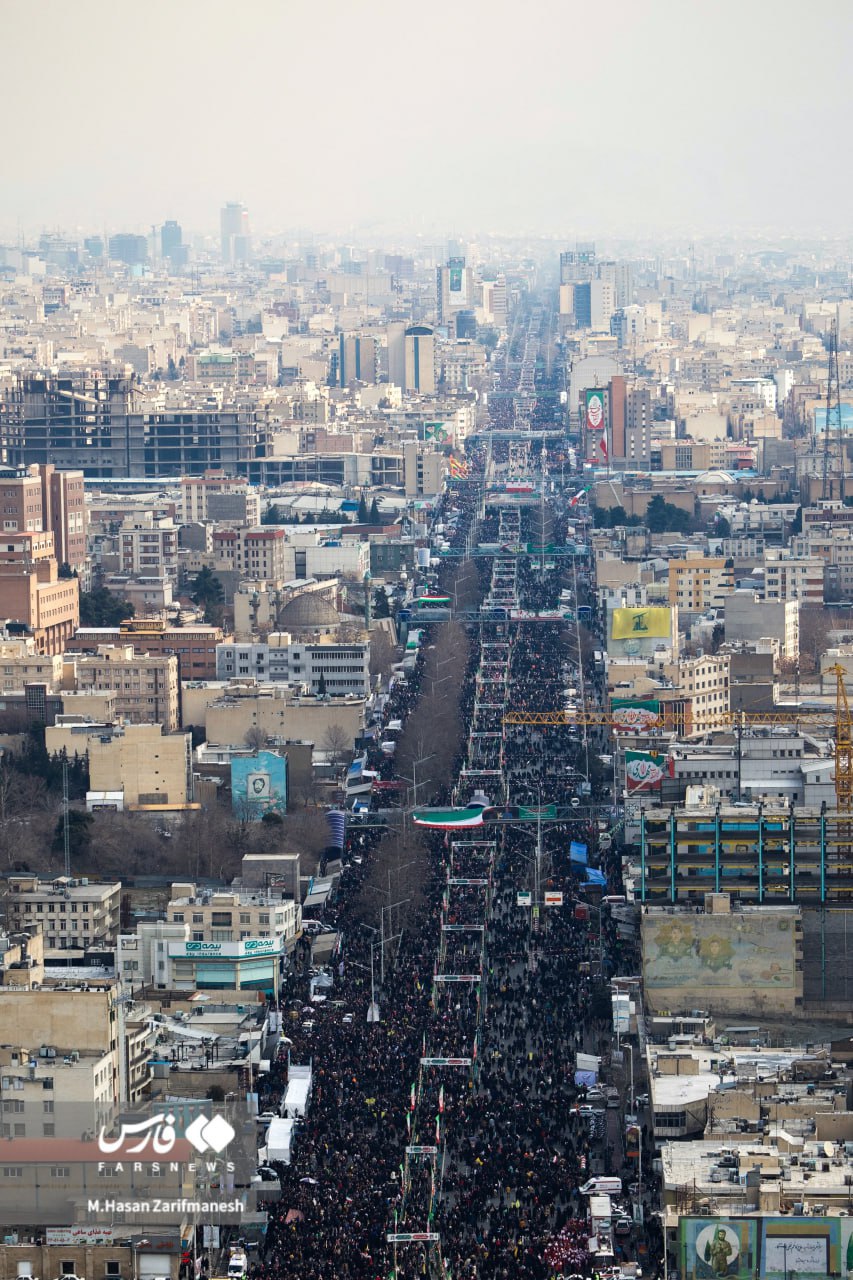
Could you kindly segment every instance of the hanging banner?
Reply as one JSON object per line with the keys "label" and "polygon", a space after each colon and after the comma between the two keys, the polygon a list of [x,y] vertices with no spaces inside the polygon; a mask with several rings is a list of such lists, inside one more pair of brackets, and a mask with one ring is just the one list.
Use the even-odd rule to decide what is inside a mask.
{"label": "hanging banner", "polygon": [[625,733],[643,733],[660,726],[660,703],[656,700],[613,699],[611,703],[611,718],[613,729]]}
{"label": "hanging banner", "polygon": [[671,610],[667,607],[633,607],[614,609],[612,615],[611,639],[616,640],[638,638],[652,638],[669,639],[671,635]]}
{"label": "hanging banner", "polygon": [[593,389],[585,391],[585,418],[587,431],[602,431],[605,427],[604,405],[603,392],[597,389]]}
{"label": "hanging banner", "polygon": [[570,841],[570,862],[586,865],[588,853],[588,847],[585,843],[574,841]]}
{"label": "hanging banner", "polygon": [[642,752],[626,751],[626,787],[629,792],[648,791],[655,789],[660,789],[664,776],[670,775],[670,762],[666,756],[658,754]]}

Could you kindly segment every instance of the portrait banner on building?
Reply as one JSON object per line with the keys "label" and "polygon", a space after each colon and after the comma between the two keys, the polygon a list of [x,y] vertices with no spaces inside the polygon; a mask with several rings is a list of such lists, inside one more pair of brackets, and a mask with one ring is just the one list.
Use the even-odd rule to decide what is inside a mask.
{"label": "portrait banner on building", "polygon": [[606,425],[604,407],[604,393],[596,388],[585,391],[585,421],[587,431],[603,431]]}

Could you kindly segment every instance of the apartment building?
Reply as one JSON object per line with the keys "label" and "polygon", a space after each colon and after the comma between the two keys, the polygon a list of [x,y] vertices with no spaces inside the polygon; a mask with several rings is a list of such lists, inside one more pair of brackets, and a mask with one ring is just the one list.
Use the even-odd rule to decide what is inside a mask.
{"label": "apartment building", "polygon": [[119,1094],[116,1052],[109,1049],[80,1050],[66,1045],[59,1049],[52,1046],[43,1045],[14,1049],[0,1045],[0,1136],[5,1139],[22,1138],[80,1138],[84,1129],[96,1134],[102,1125],[110,1126],[118,1108]]}
{"label": "apartment building", "polygon": [[223,472],[210,470],[199,476],[182,476],[181,481],[180,519],[182,523],[213,521],[251,527],[259,525],[261,518],[260,499],[256,490],[242,477],[230,476]]}
{"label": "apartment building", "polygon": [[273,938],[283,947],[294,939],[300,922],[299,902],[259,889],[248,892],[214,891],[198,888],[192,882],[177,882],[172,884],[172,895],[166,909],[167,922],[172,925],[189,925],[188,942],[235,942],[253,938]]}
{"label": "apartment building", "polygon": [[52,532],[21,532],[7,534],[0,542],[0,619],[23,624],[32,635],[38,652],[50,655],[62,653],[79,623],[79,584],[77,578],[59,578],[59,566],[54,553],[54,538]]}
{"label": "apartment building", "polygon": [[178,530],[172,517],[157,517],[153,513],[148,512],[126,518],[122,524],[118,534],[119,568],[121,573],[136,576],[177,578],[178,565]]}
{"label": "apartment building", "polygon": [[74,647],[96,651],[99,645],[133,643],[136,650],[152,656],[175,655],[178,660],[180,680],[204,680],[216,678],[216,645],[226,639],[221,627],[205,624],[195,624],[183,627],[173,627],[160,618],[140,617],[123,622],[119,627],[97,628],[80,626],[74,634]]}
{"label": "apartment building", "polygon": [[0,639],[0,686],[3,692],[16,692],[22,690],[27,684],[38,683],[44,684],[48,693],[56,692],[62,683],[63,659],[60,654],[42,654],[37,651],[34,639],[30,637]]}
{"label": "apartment building", "polygon": [[68,563],[71,568],[80,569],[85,564],[87,551],[86,542],[87,515],[82,471],[58,471],[51,463],[22,468],[17,474],[4,476],[0,482],[3,533],[16,532],[51,532],[54,537],[55,554],[59,564]]}
{"label": "apartment building", "polygon": [[91,809],[104,804],[126,809],[185,809],[191,805],[193,795],[191,734],[163,734],[159,724],[128,724],[114,731],[111,737],[89,737],[88,742],[90,790],[87,796],[87,807]]}
{"label": "apartment building", "polygon": [[99,645],[95,657],[79,656],[73,661],[77,693],[105,692],[115,694],[115,714],[128,724],[160,724],[168,734],[177,730],[180,722],[180,697],[177,655],[152,655],[137,653],[132,644],[122,645]]}
{"label": "apartment building", "polygon": [[272,633],[266,643],[227,643],[217,646],[217,679],[228,680],[250,677],[260,681],[279,682],[308,687],[311,693],[325,692],[333,696],[359,695],[366,696],[370,693],[369,645],[366,634],[357,641],[344,642],[334,634],[321,635],[313,642],[293,643],[290,633]]}
{"label": "apartment building", "polygon": [[754,645],[764,642],[777,641],[780,645],[780,656],[787,659],[797,659],[799,655],[799,613],[800,603],[798,599],[780,600],[764,600],[757,591],[739,589],[726,596],[724,604],[724,622],[726,643]]}
{"label": "apartment building", "polygon": [[42,930],[47,948],[82,948],[114,941],[119,927],[121,882],[103,883],[80,879],[60,877],[54,880],[41,880],[35,876],[13,876],[9,878],[6,902],[6,919],[8,928],[13,932]]}
{"label": "apartment building", "polygon": [[167,928],[186,928],[188,937],[163,943],[163,969],[159,971],[167,986],[175,990],[202,990],[206,989],[262,991],[277,996],[280,979],[280,960],[295,940],[301,921],[300,904],[262,891],[238,893],[198,890],[193,883],[173,884],[173,896],[167,907]]}
{"label": "apartment building", "polygon": [[677,605],[680,613],[702,613],[712,609],[722,608],[725,596],[734,589],[734,567],[731,559],[689,555],[683,560],[672,560],[669,565],[668,580],[668,598],[670,605]]}
{"label": "apartment building", "polygon": [[764,567],[765,575],[764,594],[767,601],[798,601],[805,605],[822,605],[824,601],[824,562],[819,556],[797,557],[783,551],[767,550],[764,556]]}
{"label": "apartment building", "polygon": [[269,740],[292,741],[308,741],[319,744],[332,726],[341,726],[348,740],[353,739],[362,731],[364,723],[365,699],[357,697],[324,699],[297,697],[287,687],[247,685],[242,687],[218,685],[185,690],[184,724],[205,724],[208,742],[220,745],[243,745],[250,729],[260,729]]}
{"label": "apartment building", "polygon": [[680,660],[672,674],[677,683],[679,694],[689,705],[685,710],[685,727],[687,732],[698,733],[717,726],[730,709],[730,656],[719,654]]}

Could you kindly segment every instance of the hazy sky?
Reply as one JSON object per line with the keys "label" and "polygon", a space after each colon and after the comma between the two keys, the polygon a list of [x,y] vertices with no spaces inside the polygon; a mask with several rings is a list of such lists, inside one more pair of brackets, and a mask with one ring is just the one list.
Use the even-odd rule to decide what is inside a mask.
{"label": "hazy sky", "polygon": [[0,0],[4,50],[0,97],[4,150],[0,191],[0,234],[64,227],[142,230],[171,216],[193,231],[217,231],[219,206],[229,198],[245,201],[256,233],[304,226],[323,232],[386,228],[464,233],[543,231],[561,235],[759,229],[844,232],[849,229],[853,174],[849,159],[852,6],[848,0],[714,0],[608,0],[312,0]]}

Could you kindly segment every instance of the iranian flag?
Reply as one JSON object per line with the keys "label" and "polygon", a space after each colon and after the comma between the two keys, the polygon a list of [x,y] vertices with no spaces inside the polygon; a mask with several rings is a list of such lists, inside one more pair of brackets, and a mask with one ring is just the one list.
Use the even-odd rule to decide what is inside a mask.
{"label": "iranian flag", "polygon": [[586,493],[590,492],[590,486],[586,486],[579,490],[570,500],[569,504],[572,508],[577,505]]}
{"label": "iranian flag", "polygon": [[604,456],[606,461],[609,457],[606,439],[604,435],[602,435],[599,446]]}

